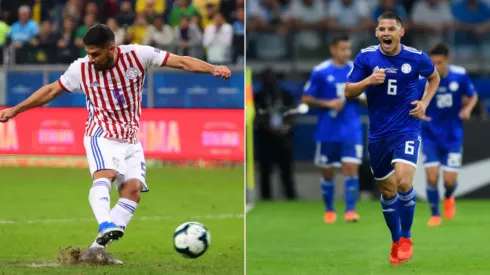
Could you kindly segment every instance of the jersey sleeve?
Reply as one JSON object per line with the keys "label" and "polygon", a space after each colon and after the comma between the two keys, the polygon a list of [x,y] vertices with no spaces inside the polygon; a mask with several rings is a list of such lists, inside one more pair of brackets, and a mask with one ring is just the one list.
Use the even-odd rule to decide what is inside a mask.
{"label": "jersey sleeve", "polygon": [[422,52],[422,56],[419,61],[419,74],[424,77],[428,77],[434,73],[435,68],[432,61],[431,60],[428,55],[424,52],[423,54]]}
{"label": "jersey sleeve", "polygon": [[165,66],[167,62],[169,56],[169,52],[158,49],[150,46],[142,45],[135,45],[137,54],[142,63],[145,68],[163,66]]}
{"label": "jersey sleeve", "polygon": [[364,63],[364,57],[361,52],[361,54],[357,55],[352,68],[348,75],[348,77],[347,82],[352,83],[360,82],[361,81],[365,79],[368,75],[367,70],[364,68],[366,67]]}
{"label": "jersey sleeve", "polygon": [[63,89],[69,92],[72,92],[76,90],[82,88],[80,87],[81,81],[81,63],[78,59],[71,64],[65,72],[58,80],[58,82]]}
{"label": "jersey sleeve", "polygon": [[467,74],[465,74],[462,79],[461,84],[463,90],[462,93],[467,96],[470,97],[472,97],[476,92],[475,88],[470,78]]}
{"label": "jersey sleeve", "polygon": [[318,92],[321,85],[320,78],[317,71],[313,71],[311,74],[310,78],[305,85],[303,91],[305,95],[309,95],[314,97],[318,97]]}

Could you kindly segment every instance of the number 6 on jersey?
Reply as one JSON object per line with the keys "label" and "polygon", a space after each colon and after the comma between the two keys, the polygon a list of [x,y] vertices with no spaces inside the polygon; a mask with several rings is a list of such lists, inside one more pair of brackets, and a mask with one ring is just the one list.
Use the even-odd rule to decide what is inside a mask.
{"label": "number 6 on jersey", "polygon": [[396,95],[397,93],[397,84],[396,86],[397,80],[395,79],[388,79],[388,85],[387,94],[390,95]]}

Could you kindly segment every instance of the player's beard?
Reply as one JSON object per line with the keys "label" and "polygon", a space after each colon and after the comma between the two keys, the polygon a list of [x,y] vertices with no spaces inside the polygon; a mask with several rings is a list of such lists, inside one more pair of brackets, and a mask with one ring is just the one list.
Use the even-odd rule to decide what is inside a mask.
{"label": "player's beard", "polygon": [[113,56],[109,55],[107,58],[107,60],[104,65],[94,65],[94,68],[98,71],[102,71],[112,67],[114,64],[114,60]]}

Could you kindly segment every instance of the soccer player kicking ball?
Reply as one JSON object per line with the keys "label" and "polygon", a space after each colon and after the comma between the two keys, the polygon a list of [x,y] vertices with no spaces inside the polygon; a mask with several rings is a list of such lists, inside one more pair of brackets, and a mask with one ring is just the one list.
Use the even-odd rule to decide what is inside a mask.
{"label": "soccer player kicking ball", "polygon": [[[227,79],[232,75],[226,66],[214,66],[194,58],[174,55],[149,46],[135,45],[114,46],[114,32],[108,26],[99,24],[91,28],[82,40],[88,55],[73,62],[59,80],[41,88],[24,101],[14,107],[0,111],[0,122],[5,122],[19,114],[32,108],[44,105],[66,90],[70,92],[81,88],[87,98],[88,118],[85,125],[84,145],[86,150],[90,171],[93,181],[89,194],[89,201],[99,226],[98,236],[82,259],[87,259],[93,255],[102,255],[108,244],[121,238],[141,198],[141,192],[149,191],[146,181],[146,170],[143,149],[137,138],[141,109],[142,89],[147,71],[150,67],[166,66],[196,73],[206,73]],[[110,196],[111,182],[117,188],[120,198],[114,207],[110,210]],[[123,264],[122,262],[109,256],[109,263]]]}
{"label": "soccer player kicking ball", "polygon": [[[380,45],[365,48],[359,53],[354,62],[354,67],[348,78],[345,90],[346,98],[353,98],[359,96],[365,89],[368,105],[368,113],[370,122],[368,151],[370,155],[371,168],[375,178],[379,182],[382,195],[381,202],[384,217],[391,233],[393,243],[390,255],[390,264],[399,265],[412,258],[412,243],[410,230],[413,222],[416,200],[415,194],[412,183],[417,163],[419,147],[421,143],[421,119],[425,118],[425,111],[435,93],[439,83],[439,76],[427,54],[410,47],[401,44],[400,40],[404,33],[401,17],[392,12],[385,12],[377,19],[376,37],[380,40]],[[417,88],[420,75],[428,79],[428,87],[421,99]]]}
{"label": "soccer player kicking ball", "polygon": [[[427,195],[431,210],[431,217],[428,223],[429,226],[439,226],[442,221],[439,209],[439,194],[437,186],[439,178],[439,169],[442,165],[445,192],[444,197],[444,217],[448,220],[452,219],[456,213],[455,200],[453,194],[456,187],[456,182],[462,159],[463,129],[462,120],[469,119],[472,111],[478,100],[478,96],[471,81],[464,68],[450,64],[449,49],[446,45],[441,44],[433,47],[430,52],[430,56],[441,78],[441,82],[435,96],[435,100],[428,106],[426,112],[429,122],[422,122],[422,129],[424,162],[427,178]],[[421,90],[425,91],[426,80],[420,78]],[[463,97],[469,101],[463,107]]]}
{"label": "soccer player kicking ball", "polygon": [[332,41],[330,47],[332,58],[318,65],[313,69],[310,79],[305,86],[302,101],[310,106],[322,108],[319,113],[315,138],[317,145],[315,160],[315,165],[322,168],[321,187],[326,210],[324,217],[324,223],[333,223],[337,220],[334,205],[334,182],[335,168],[341,168],[345,181],[345,197],[346,205],[344,220],[348,222],[358,221],[360,217],[355,211],[359,190],[358,167],[361,162],[363,150],[361,124],[357,110],[358,100],[345,100],[344,90],[348,74],[351,70],[353,65],[350,60],[351,54],[351,44],[348,36],[337,36]]}

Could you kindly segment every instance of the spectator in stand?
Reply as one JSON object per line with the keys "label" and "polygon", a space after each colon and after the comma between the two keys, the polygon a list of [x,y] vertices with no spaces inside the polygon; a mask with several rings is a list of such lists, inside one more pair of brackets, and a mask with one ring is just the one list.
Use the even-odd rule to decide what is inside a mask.
{"label": "spectator in stand", "polygon": [[214,16],[218,13],[219,13],[219,9],[218,4],[212,3],[207,3],[205,6],[205,10],[202,14],[201,12],[201,28],[204,30],[210,25],[212,24],[214,20]]}
{"label": "spectator in stand", "polygon": [[458,30],[455,35],[455,43],[459,46],[470,46],[479,45],[484,39],[488,40],[488,35],[490,31],[490,8],[488,4],[480,0],[470,0],[466,1],[462,1],[453,5],[452,10],[457,26]]}
{"label": "spectator in stand", "polygon": [[172,29],[169,25],[165,24],[162,16],[156,16],[153,21],[153,24],[148,26],[145,36],[143,40],[143,44],[150,45],[163,50],[173,52],[174,50],[174,45],[175,41],[174,37],[174,33]]}
{"label": "spectator in stand", "polygon": [[135,20],[134,24],[127,29],[127,39],[131,42],[129,43],[143,45],[143,40],[146,34],[147,29],[148,25],[146,19],[144,15],[137,15],[135,19]]}
{"label": "spectator in stand", "polygon": [[278,0],[256,0],[250,2],[247,7],[248,9],[247,14],[248,18],[247,23],[247,30],[271,31],[275,31],[279,28],[282,21],[282,14],[283,8],[280,4]]}
{"label": "spectator in stand", "polygon": [[200,15],[197,9],[193,5],[189,5],[187,0],[177,0],[177,6],[173,7],[170,12],[169,19],[169,24],[173,27],[174,27],[180,24],[180,18],[182,17],[186,17],[190,18],[191,22],[191,23],[198,24],[200,19],[199,20]]}
{"label": "spectator in stand", "polygon": [[219,6],[220,10],[219,8],[220,13],[224,15],[227,22],[234,22],[237,18],[237,12],[239,8],[245,8],[244,4],[244,0],[221,0],[221,2]]}
{"label": "spectator in stand", "polygon": [[[0,50],[4,48],[3,47],[5,44],[10,31],[10,27],[6,22],[4,19],[4,16],[0,15]],[[2,55],[3,57],[3,54]]]}
{"label": "spectator in stand", "polygon": [[380,4],[374,7],[374,11],[372,15],[372,21],[376,26],[377,19],[380,15],[384,13],[389,11],[397,13],[402,19],[404,24],[404,27],[406,30],[407,26],[408,15],[403,5],[402,5],[396,0],[380,0]]}
{"label": "spectator in stand", "polygon": [[80,49],[80,53],[79,55],[80,57],[84,57],[87,53],[86,53],[83,41],[83,38],[89,29],[96,24],[94,15],[90,13],[89,13],[84,16],[84,24],[79,27],[76,32],[75,43],[76,46]]}
{"label": "spectator in stand", "polygon": [[95,19],[96,22],[105,22],[106,15],[104,13],[100,12],[99,13],[99,9],[95,1],[90,1],[85,4],[85,9],[84,7],[85,14],[84,12],[84,17],[87,15],[93,15]]}
{"label": "spectator in stand", "polygon": [[35,63],[44,63],[54,59],[56,52],[56,48],[58,36],[53,30],[52,21],[46,20],[42,22],[38,35],[37,34],[34,38],[30,40],[31,52],[32,54],[30,55]]}
{"label": "spectator in stand", "polygon": [[23,47],[25,43],[28,43],[39,31],[38,24],[31,19],[31,10],[29,6],[21,6],[18,11],[19,20],[13,24],[9,34],[10,39],[14,48],[18,49]]}
{"label": "spectator in stand", "polygon": [[310,49],[316,49],[321,48],[322,44],[321,38],[318,32],[326,29],[327,18],[325,13],[324,0],[293,0],[290,4],[288,9],[283,16],[289,27],[293,27],[295,30],[295,40],[296,44],[303,48]]}
{"label": "spectator in stand", "polygon": [[454,22],[449,3],[438,0],[419,0],[413,7],[411,17],[411,25],[413,33],[413,44],[415,48],[426,51],[436,44],[446,40],[448,32],[453,28]]}
{"label": "spectator in stand", "polygon": [[211,63],[218,64],[227,64],[231,63],[231,50],[233,35],[233,28],[230,24],[226,23],[222,14],[218,13],[214,15],[213,22],[205,29],[203,39],[203,46],[205,47],[207,54],[207,61]]}
{"label": "spectator in stand", "polygon": [[192,56],[198,58],[202,58],[202,34],[200,28],[196,24],[192,23],[189,17],[183,16],[180,19],[180,25],[175,28],[175,32],[176,44],[178,46],[177,53],[179,55],[187,55]]}
{"label": "spectator in stand", "polygon": [[61,32],[59,34],[59,38],[57,44],[58,62],[63,63],[71,63],[75,59],[76,59],[80,52],[77,48],[75,44],[75,30],[74,21],[71,17],[67,17],[63,19],[63,24]]}
{"label": "spectator in stand", "polygon": [[126,29],[131,25],[132,25],[135,20],[135,14],[132,8],[132,4],[129,0],[125,0],[121,2],[120,7],[120,11],[117,16],[116,18],[118,22],[119,26],[120,26],[125,29]]}
{"label": "spectator in stand", "polygon": [[244,60],[244,51],[245,53],[244,42],[245,44],[244,37],[245,31],[244,18],[245,16],[244,7],[238,7],[236,15],[236,20],[233,24],[233,31],[234,35],[233,42],[233,50],[234,48],[233,54],[233,58],[234,62],[239,64],[243,64]]}
{"label": "spectator in stand", "polygon": [[110,18],[107,20],[107,24],[112,31],[114,31],[115,35],[115,45],[117,46],[121,45],[125,43],[126,36],[126,32],[125,29],[121,28],[118,24],[117,20],[114,18]]}
{"label": "spectator in stand", "polygon": [[154,18],[164,13],[166,4],[164,0],[136,0],[136,14],[140,15],[144,15],[146,18],[147,22],[151,24]]}
{"label": "spectator in stand", "polygon": [[287,49],[287,41],[285,37],[287,33],[287,24],[285,24],[282,17],[282,13],[285,9],[278,0],[250,0],[247,4],[247,45],[249,53],[255,54],[259,57],[265,59],[280,59],[285,58],[288,52]]}
{"label": "spectator in stand", "polygon": [[82,1],[80,0],[68,0],[64,8],[63,9],[63,14],[62,12],[63,18],[70,17],[77,22],[80,20],[81,13],[80,12],[82,9]]}
{"label": "spectator in stand", "polygon": [[337,35],[340,33],[350,33],[352,47],[354,52],[357,52],[367,41],[372,35],[372,31],[371,27],[373,24],[370,16],[368,7],[366,2],[362,0],[333,0],[328,7],[328,25],[332,32],[332,35]]}

